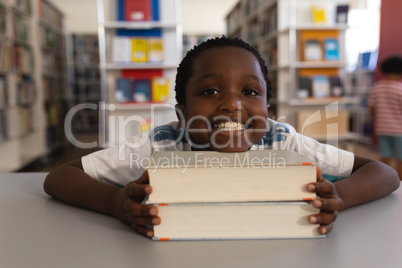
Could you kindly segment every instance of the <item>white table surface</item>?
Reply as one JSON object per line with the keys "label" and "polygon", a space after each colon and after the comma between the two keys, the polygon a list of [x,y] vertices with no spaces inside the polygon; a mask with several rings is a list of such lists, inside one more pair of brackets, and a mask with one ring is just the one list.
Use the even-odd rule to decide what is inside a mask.
{"label": "white table surface", "polygon": [[209,267],[253,268],[258,267],[311,267],[339,268],[352,267],[357,268],[378,267],[385,268],[402,267],[402,190],[400,189],[385,198],[341,212],[338,217],[333,231],[324,238],[318,239],[210,241],[176,241],[164,242],[152,241],[135,233],[116,219],[62,203],[46,195],[42,188],[46,173],[15,173],[13,174],[0,174],[0,267],[42,267],[120,267],[184,267],[188,268]]}

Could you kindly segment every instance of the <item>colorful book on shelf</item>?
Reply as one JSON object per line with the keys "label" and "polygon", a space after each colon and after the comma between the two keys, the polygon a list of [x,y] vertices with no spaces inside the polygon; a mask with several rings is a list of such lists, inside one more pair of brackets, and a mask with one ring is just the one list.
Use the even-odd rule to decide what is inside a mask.
{"label": "colorful book on shelf", "polygon": [[312,163],[309,159],[293,151],[250,151],[239,153],[226,153],[202,151],[200,152],[156,152],[150,160],[148,170],[150,185],[154,188],[146,203],[169,203],[222,202],[290,201],[312,200],[316,195],[306,190],[307,183],[316,181],[316,163]]}
{"label": "colorful book on shelf", "polygon": [[154,77],[152,80],[152,102],[159,102],[164,103],[162,102],[167,102],[169,98],[169,81],[167,78],[161,77]]}
{"label": "colorful book on shelf", "polygon": [[151,79],[134,79],[133,84],[133,98],[135,102],[150,102],[151,100],[151,96],[152,88]]}
{"label": "colorful book on shelf", "polygon": [[112,46],[112,61],[115,63],[131,63],[132,61],[132,41],[130,37],[122,36],[115,36],[113,37]]}
{"label": "colorful book on shelf", "polygon": [[150,160],[147,168],[150,182],[154,190],[148,197],[146,203],[158,206],[159,215],[162,220],[161,224],[154,226],[154,240],[254,239],[307,238],[321,237],[318,233],[318,225],[308,223],[308,215],[320,212],[312,206],[311,201],[315,198],[315,194],[306,190],[306,184],[316,181],[316,163],[315,163],[293,151],[250,151],[238,153],[225,153],[205,151],[192,152],[156,152]]}
{"label": "colorful book on shelf", "polygon": [[318,61],[322,60],[322,55],[323,53],[321,43],[319,39],[306,39],[304,42],[304,60],[307,61]]}
{"label": "colorful book on shelf", "polygon": [[324,24],[327,22],[326,15],[326,11],[325,7],[322,7],[312,6],[312,13],[313,23],[318,24]]}
{"label": "colorful book on shelf", "polygon": [[328,61],[339,61],[340,59],[339,46],[338,39],[330,38],[326,38],[324,41],[324,48],[325,60]]}
{"label": "colorful book on shelf", "polygon": [[331,95],[330,90],[330,84],[329,79],[327,76],[321,75],[317,75],[312,78],[312,89],[313,97],[317,98],[321,98],[328,97]]}
{"label": "colorful book on shelf", "polygon": [[133,63],[140,63],[147,62],[148,60],[148,45],[147,38],[143,38],[137,37],[139,38],[133,38],[131,39],[132,45],[131,50],[132,48],[131,58]]}
{"label": "colorful book on shelf", "polygon": [[159,63],[163,62],[164,58],[163,42],[162,38],[154,37],[149,37],[151,38],[147,38],[148,42],[148,61],[152,63]]}
{"label": "colorful book on shelf", "polygon": [[124,17],[126,21],[143,21],[152,20],[152,2],[149,0],[124,0]]}
{"label": "colorful book on shelf", "polygon": [[348,22],[348,19],[349,5],[337,5],[336,8],[336,23],[345,24]]}
{"label": "colorful book on shelf", "polygon": [[132,86],[133,82],[132,79],[128,78],[117,78],[116,81],[116,85],[115,98],[117,102],[128,102],[133,101]]}

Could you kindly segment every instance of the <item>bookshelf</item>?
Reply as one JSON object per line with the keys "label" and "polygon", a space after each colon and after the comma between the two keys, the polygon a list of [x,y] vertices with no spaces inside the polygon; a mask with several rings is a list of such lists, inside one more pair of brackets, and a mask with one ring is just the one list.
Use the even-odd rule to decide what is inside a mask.
{"label": "bookshelf", "polygon": [[[274,93],[274,98],[271,102],[271,112],[270,116],[278,120],[292,124],[300,132],[321,140],[349,139],[353,137],[349,122],[354,114],[349,114],[348,109],[356,103],[357,99],[350,95],[345,89],[346,64],[344,48],[345,38],[345,32],[348,28],[344,11],[349,2],[342,0],[333,1],[325,0],[320,1],[310,0],[240,0],[226,16],[228,36],[241,38],[257,48],[268,65],[270,79],[273,85]],[[329,118],[338,125],[338,131],[327,129],[329,123],[320,118]],[[317,118],[310,117],[314,114]]]}
{"label": "bookshelf", "polygon": [[[47,144],[48,122],[47,105],[45,97],[43,81],[46,71],[45,67],[47,55],[50,48],[44,45],[45,36],[43,15],[49,5],[46,1],[26,0],[13,1],[9,0],[0,0],[0,172],[11,172],[17,170],[49,153],[50,149]],[[63,44],[57,43],[57,51],[63,51]],[[48,12],[45,19],[49,19]],[[56,27],[52,22],[51,27]]]}
{"label": "bookshelf", "polygon": [[38,63],[41,67],[38,67],[41,73],[37,83],[42,90],[46,119],[46,149],[48,153],[65,148],[68,144],[65,136],[64,125],[64,120],[69,108],[68,102],[67,77],[66,42],[63,21],[63,15],[58,8],[48,1],[44,0],[37,0],[38,10],[38,31],[39,35],[40,51],[37,59]]}
{"label": "bookshelf", "polygon": [[[101,88],[100,121],[100,147],[116,146],[128,137],[147,130],[153,125],[159,125],[176,119],[174,107],[174,85],[177,66],[182,56],[182,44],[180,0],[154,0],[140,1],[142,5],[138,11],[130,5],[131,1],[121,0],[116,1],[108,0],[98,0],[98,14]],[[153,94],[157,92],[162,92],[157,96]]]}
{"label": "bookshelf", "polygon": [[[100,82],[99,59],[99,51],[98,34],[73,34],[68,36],[68,50],[71,56],[69,58],[69,70],[70,94],[71,106],[73,107],[79,104],[86,103],[99,105],[100,97]],[[98,111],[90,109],[76,111],[72,124],[72,129],[74,133],[98,133],[99,115]]]}

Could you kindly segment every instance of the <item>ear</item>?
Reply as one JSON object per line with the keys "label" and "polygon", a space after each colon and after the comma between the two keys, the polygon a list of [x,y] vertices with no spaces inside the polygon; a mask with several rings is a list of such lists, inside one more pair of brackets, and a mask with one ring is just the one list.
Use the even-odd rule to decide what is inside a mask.
{"label": "ear", "polygon": [[185,109],[184,105],[181,105],[177,104],[176,103],[175,108],[176,115],[178,119],[181,124],[185,124],[185,115],[184,113]]}

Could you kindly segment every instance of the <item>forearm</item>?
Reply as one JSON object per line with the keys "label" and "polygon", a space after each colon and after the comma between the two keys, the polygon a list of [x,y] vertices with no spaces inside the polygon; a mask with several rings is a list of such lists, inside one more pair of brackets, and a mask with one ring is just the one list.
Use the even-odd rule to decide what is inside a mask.
{"label": "forearm", "polygon": [[96,211],[105,214],[114,216],[113,207],[114,201],[117,191],[121,191],[121,188],[100,182],[92,178],[79,168],[71,165],[64,165],[51,172],[46,178],[44,185],[44,189],[46,193],[56,198],[68,203],[81,207]]}
{"label": "forearm", "polygon": [[400,183],[398,175],[394,169],[378,161],[373,161],[363,165],[354,172],[347,178],[335,183],[339,197],[344,201],[344,209],[346,209],[354,206],[372,201],[387,195],[398,188]]}

